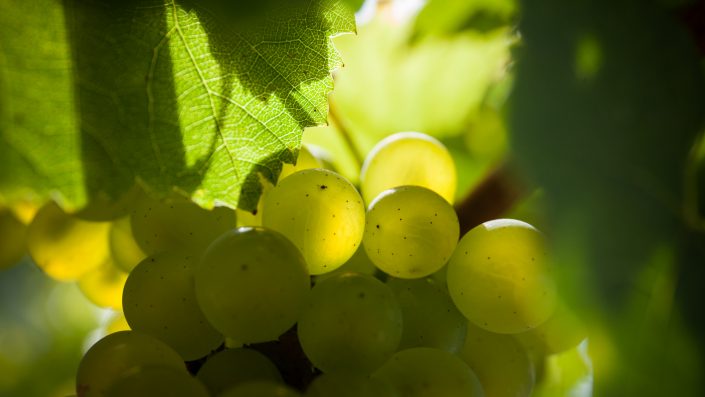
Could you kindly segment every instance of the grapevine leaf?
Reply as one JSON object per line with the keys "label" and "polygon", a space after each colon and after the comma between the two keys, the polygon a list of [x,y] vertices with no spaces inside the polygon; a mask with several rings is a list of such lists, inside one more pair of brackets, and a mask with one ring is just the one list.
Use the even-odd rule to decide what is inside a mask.
{"label": "grapevine leaf", "polygon": [[261,15],[259,8],[216,0],[198,2],[138,0],[119,3],[99,0],[33,1],[6,0],[0,3],[0,197],[9,202],[32,195],[39,201],[52,196],[68,209],[80,207],[96,195],[115,197],[128,190],[137,178],[147,190],[160,197],[179,190],[207,208],[217,203],[254,209],[260,190],[259,174],[274,182],[283,162],[294,162],[304,127],[326,123],[328,92],[332,89],[331,71],[341,63],[330,39],[333,35],[354,30],[354,17],[344,6],[325,0],[288,2],[267,0],[266,15]]}

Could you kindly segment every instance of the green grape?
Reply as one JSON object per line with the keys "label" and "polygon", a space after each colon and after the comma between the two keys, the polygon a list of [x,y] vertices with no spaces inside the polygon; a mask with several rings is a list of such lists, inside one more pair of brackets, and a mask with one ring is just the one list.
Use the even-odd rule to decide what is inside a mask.
{"label": "green grape", "polygon": [[158,396],[181,397],[209,397],[208,391],[199,381],[191,376],[187,372],[169,367],[155,366],[146,366],[137,369],[136,371],[129,373],[113,383],[107,390],[105,394],[106,397],[153,397]]}
{"label": "green grape", "polygon": [[135,240],[145,253],[149,255],[174,248],[187,248],[196,253],[200,253],[214,240],[223,233],[236,226],[236,216],[233,210],[223,207],[217,207],[210,211],[203,209],[193,202],[180,199],[162,202],[145,197],[137,202],[130,216],[132,230]]}
{"label": "green grape", "polygon": [[354,253],[361,242],[364,226],[365,211],[361,198],[351,183],[334,172],[321,169],[310,169],[297,172],[282,180],[264,197],[263,216],[263,225],[278,231],[294,243],[303,254],[311,274],[316,275],[332,271],[344,264]]}
{"label": "green grape", "polygon": [[27,231],[27,244],[29,253],[38,267],[51,277],[60,281],[71,281],[76,280],[89,271],[105,263],[109,258],[108,235],[111,223],[105,222],[87,222],[65,214],[55,203],[51,202],[41,208],[35,216]]}
{"label": "green grape", "polygon": [[450,257],[457,243],[459,235],[459,225],[457,216],[452,206],[440,196],[431,190],[417,186],[401,186],[382,193],[370,204],[367,214],[363,243],[370,260],[380,269],[391,276],[402,278],[419,278],[427,276],[441,269]]}
{"label": "green grape", "polygon": [[400,396],[391,384],[381,379],[364,376],[348,373],[329,373],[318,376],[309,386],[304,397],[394,397]]}
{"label": "green grape", "polygon": [[[241,227],[246,226],[262,226],[262,217],[264,198],[273,187],[272,183],[262,177],[260,181],[263,190],[256,210],[252,212],[239,209],[236,210],[238,220],[237,225]],[[294,173],[305,169],[318,168],[323,168],[323,164],[311,153],[305,145],[300,150],[296,165],[284,164],[278,179],[279,181]]]}
{"label": "green grape", "polygon": [[526,351],[513,336],[488,332],[470,323],[469,324],[465,343],[459,355],[473,370],[477,375],[484,389],[487,396],[498,397],[530,397],[534,384],[535,374],[533,364]]}
{"label": "green grape", "polygon": [[391,135],[379,142],[368,154],[362,167],[360,178],[362,195],[366,203],[371,203],[379,194],[388,189],[406,185],[423,186],[435,192],[452,204],[454,200],[456,185],[456,170],[454,162],[450,154],[443,144],[434,138],[418,132],[404,132]]}
{"label": "green grape", "polygon": [[220,237],[207,249],[195,271],[195,287],[197,300],[206,317],[214,327],[226,336],[244,343],[254,343],[275,340],[296,322],[304,306],[310,290],[310,278],[304,261],[296,247],[279,233],[263,228],[242,228],[228,232]]}
{"label": "green grape", "polygon": [[117,380],[122,376],[137,371],[140,367],[152,365],[172,367],[187,372],[181,357],[167,345],[157,339],[145,334],[133,331],[120,331],[106,336],[93,345],[82,358],[77,372],[76,385],[77,396],[83,397],[104,396],[105,391]]}
{"label": "green grape", "polygon": [[223,341],[223,336],[209,324],[197,303],[194,288],[193,269],[197,260],[186,250],[173,250],[163,252],[147,258],[138,264],[129,275],[123,293],[123,308],[126,319],[133,330],[144,332],[158,338],[168,344],[187,361],[197,359],[204,356],[219,346]]}
{"label": "green grape", "polygon": [[90,270],[79,278],[78,283],[79,288],[84,295],[92,302],[98,306],[122,310],[122,294],[124,285],[127,278],[127,273],[116,267],[112,260],[108,260],[102,265]]}
{"label": "green grape", "polygon": [[429,278],[412,280],[391,278],[386,282],[395,294],[402,310],[404,328],[399,349],[405,349],[415,347],[433,347],[455,353],[462,347],[465,337],[467,321],[457,309],[448,295],[435,281]]}
{"label": "green grape", "polygon": [[301,397],[301,394],[287,386],[283,384],[269,381],[253,381],[240,384],[219,395],[218,397]]}
{"label": "green grape", "polygon": [[131,225],[129,217],[123,217],[113,222],[110,230],[109,239],[111,255],[116,266],[128,273],[141,261],[147,256],[134,239]]}
{"label": "green grape", "polygon": [[315,282],[318,283],[326,279],[340,274],[352,272],[370,275],[374,275],[377,270],[376,266],[371,262],[364,249],[364,244],[361,244],[351,258],[342,265],[342,266],[331,272],[322,274],[315,277]]}
{"label": "green grape", "polygon": [[393,355],[373,376],[387,381],[395,387],[401,396],[408,397],[483,397],[485,394],[479,380],[473,371],[458,357],[446,351],[432,348],[421,347],[403,350]]}
{"label": "green grape", "polygon": [[88,221],[100,222],[111,221],[128,215],[130,210],[143,195],[142,191],[136,183],[133,187],[118,198],[112,198],[104,193],[100,193],[91,198],[87,205],[74,212],[70,212],[70,215]]}
{"label": "green grape", "polygon": [[255,350],[243,348],[230,349],[223,350],[208,358],[197,374],[197,378],[205,385],[213,395],[218,395],[224,391],[237,385],[245,382],[257,380],[266,380],[275,382],[284,383],[277,368],[267,357]]}
{"label": "green grape", "polygon": [[559,302],[553,315],[546,321],[537,327],[525,332],[514,335],[531,354],[538,357],[546,356],[563,352],[578,345],[583,340],[587,337],[587,331],[585,326],[575,313],[570,310],[566,305]]}
{"label": "green grape", "polygon": [[397,350],[402,332],[402,312],[391,290],[383,283],[371,276],[354,273],[346,273],[322,281],[313,288],[308,304],[299,321],[298,328],[299,340],[304,352],[313,364],[324,372],[350,372],[369,373],[385,362]]}
{"label": "green grape", "polygon": [[26,238],[27,226],[20,221],[9,209],[0,208],[0,270],[7,268],[19,262],[26,251]]}
{"label": "green grape", "polygon": [[458,309],[470,320],[477,325],[489,331],[500,333],[519,333],[535,327],[546,321],[553,311],[556,303],[555,286],[550,276],[543,235],[529,224],[517,220],[507,219],[498,219],[479,225],[467,233],[460,241],[449,263],[447,275],[449,292]]}

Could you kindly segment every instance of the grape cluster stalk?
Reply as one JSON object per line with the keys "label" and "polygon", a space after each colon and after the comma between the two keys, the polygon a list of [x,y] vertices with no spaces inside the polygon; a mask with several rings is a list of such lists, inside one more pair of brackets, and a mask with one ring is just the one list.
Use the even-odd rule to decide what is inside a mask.
{"label": "grape cluster stalk", "polygon": [[242,396],[489,397],[530,396],[547,356],[575,347],[584,337],[583,327],[570,309],[559,302],[544,235],[528,223],[514,219],[493,219],[463,234],[453,203],[456,187],[455,165],[447,149],[438,140],[420,133],[398,133],[383,140],[370,152],[362,167],[359,186],[355,186],[303,146],[296,166],[285,166],[277,185],[267,185],[254,214],[221,207],[207,210],[178,195],[158,201],[136,187],[119,200],[95,200],[79,212],[68,214],[52,201],[36,211],[26,227],[26,247],[37,266],[56,280],[76,281],[86,297],[98,305],[115,309],[122,314],[86,352],[76,374],[76,397],[113,396]]}

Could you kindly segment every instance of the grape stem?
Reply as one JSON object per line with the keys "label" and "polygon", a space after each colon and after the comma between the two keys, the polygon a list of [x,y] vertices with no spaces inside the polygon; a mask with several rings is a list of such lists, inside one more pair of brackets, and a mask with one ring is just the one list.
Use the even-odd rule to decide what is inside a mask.
{"label": "grape stem", "polygon": [[350,132],[346,127],[338,112],[337,107],[331,98],[329,101],[329,113],[328,118],[329,122],[340,135],[342,137],[344,142],[355,161],[357,170],[361,168],[365,157],[353,140]]}
{"label": "grape stem", "polygon": [[508,161],[504,161],[488,173],[462,201],[456,203],[455,207],[459,220],[461,236],[474,227],[484,222],[500,217],[509,210],[522,198],[528,194],[528,188],[519,178]]}

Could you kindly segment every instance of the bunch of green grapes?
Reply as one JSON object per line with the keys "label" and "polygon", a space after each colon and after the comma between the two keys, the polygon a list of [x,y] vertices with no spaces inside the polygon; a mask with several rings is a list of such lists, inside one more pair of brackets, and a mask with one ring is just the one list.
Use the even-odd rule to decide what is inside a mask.
{"label": "bunch of green grapes", "polygon": [[85,353],[76,377],[76,396],[290,396],[399,397],[403,396],[524,397],[531,394],[545,358],[577,345],[586,336],[582,323],[570,309],[558,301],[544,235],[526,222],[510,219],[496,219],[473,228],[461,238],[459,220],[452,203],[456,193],[455,166],[447,149],[437,140],[419,133],[400,133],[381,141],[366,158],[357,187],[304,147],[295,166],[285,167],[278,183],[266,185],[254,217],[244,212],[239,222],[234,210],[222,207],[204,209],[184,197],[155,198],[136,188],[116,200],[98,196],[84,208],[68,212],[52,201],[38,208],[17,205],[0,211],[0,252],[0,267],[16,262],[26,253],[45,274],[59,281],[75,282],[89,300],[114,311],[101,330],[104,336]]}

